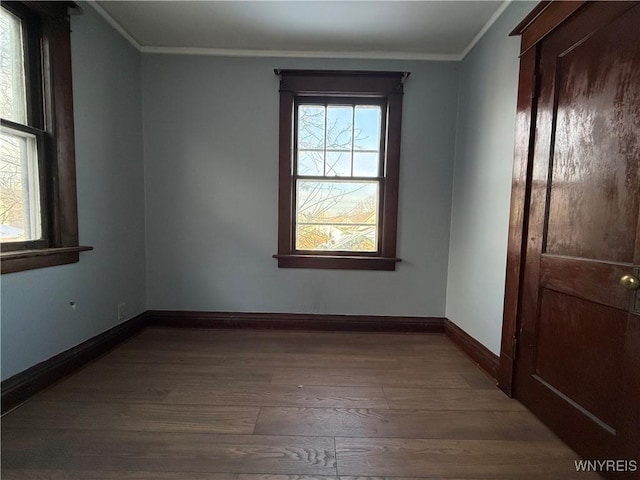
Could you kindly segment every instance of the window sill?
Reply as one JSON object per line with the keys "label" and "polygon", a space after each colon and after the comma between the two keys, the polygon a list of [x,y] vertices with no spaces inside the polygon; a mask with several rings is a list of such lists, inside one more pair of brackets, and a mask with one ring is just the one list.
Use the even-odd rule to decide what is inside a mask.
{"label": "window sill", "polygon": [[320,269],[364,270],[373,270],[394,271],[396,267],[396,263],[402,260],[398,258],[378,257],[350,256],[307,255],[297,254],[276,254],[272,256],[278,260],[278,268],[297,268]]}
{"label": "window sill", "polygon": [[67,264],[79,262],[79,252],[93,250],[92,246],[75,246],[71,247],[52,248],[32,250],[24,250],[12,252],[4,252],[0,254],[1,266],[0,270],[2,274],[13,273],[27,270]]}

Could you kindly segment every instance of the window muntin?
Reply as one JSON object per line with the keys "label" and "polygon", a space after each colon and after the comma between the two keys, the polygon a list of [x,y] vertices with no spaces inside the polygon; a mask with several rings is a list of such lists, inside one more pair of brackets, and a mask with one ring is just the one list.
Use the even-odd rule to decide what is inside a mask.
{"label": "window muntin", "polygon": [[25,58],[24,54],[25,48],[25,38],[22,19],[10,12],[4,8],[0,8],[0,117],[21,124],[27,124],[27,98]]}
{"label": "window muntin", "polygon": [[295,196],[293,217],[294,249],[299,252],[356,252],[379,253],[380,209],[383,177],[379,176],[382,166],[384,146],[381,142],[383,125],[381,104],[366,98],[347,101],[340,99],[299,98],[296,102],[294,168]]}

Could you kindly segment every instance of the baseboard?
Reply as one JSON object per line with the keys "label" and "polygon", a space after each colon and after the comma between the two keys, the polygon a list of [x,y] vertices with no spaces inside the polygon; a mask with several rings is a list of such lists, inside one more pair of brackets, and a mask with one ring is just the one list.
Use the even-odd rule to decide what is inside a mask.
{"label": "baseboard", "polygon": [[171,327],[201,328],[242,329],[294,330],[323,331],[391,332],[414,333],[444,333],[445,319],[436,317],[369,316],[361,315],[294,314],[290,313],[242,313],[220,312],[182,311],[148,311],[148,325]]}
{"label": "baseboard", "polygon": [[1,409],[2,413],[9,411],[43,389],[73,372],[135,334],[145,327],[147,323],[147,313],[145,312],[47,360],[39,363],[1,382]]}
{"label": "baseboard", "polygon": [[444,321],[444,330],[447,337],[451,340],[469,357],[483,370],[495,380],[497,381],[499,364],[499,357],[489,350],[486,347],[470,336],[463,330],[448,319]]}

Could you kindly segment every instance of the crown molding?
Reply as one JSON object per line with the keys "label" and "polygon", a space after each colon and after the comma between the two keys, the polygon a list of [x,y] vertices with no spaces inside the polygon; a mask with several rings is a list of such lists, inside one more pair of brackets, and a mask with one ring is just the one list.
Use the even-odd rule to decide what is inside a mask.
{"label": "crown molding", "polygon": [[460,61],[462,57],[458,54],[438,54],[407,52],[361,51],[333,51],[279,50],[260,50],[228,49],[185,47],[170,47],[144,46],[139,50],[143,53],[156,54],[216,56],[239,57],[272,57],[287,58],[291,57],[300,58],[326,58],[359,59],[406,60],[439,61]]}
{"label": "crown molding", "polygon": [[460,60],[463,60],[466,56],[483,37],[486,33],[502,14],[513,0],[505,0],[483,27],[478,33],[464,49],[460,56]]}
{"label": "crown molding", "polygon": [[86,0],[87,3],[110,25],[119,33],[135,48],[139,51],[141,51],[142,47],[140,43],[125,29],[121,26],[119,22],[113,18],[110,14],[99,5],[96,0]]}

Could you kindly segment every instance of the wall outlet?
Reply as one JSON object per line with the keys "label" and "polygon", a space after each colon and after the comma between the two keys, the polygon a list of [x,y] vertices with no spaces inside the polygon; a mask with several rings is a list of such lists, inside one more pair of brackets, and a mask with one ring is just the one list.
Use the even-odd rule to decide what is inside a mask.
{"label": "wall outlet", "polygon": [[118,316],[118,320],[124,320],[126,315],[126,304],[124,303],[122,303],[118,305],[117,310]]}

